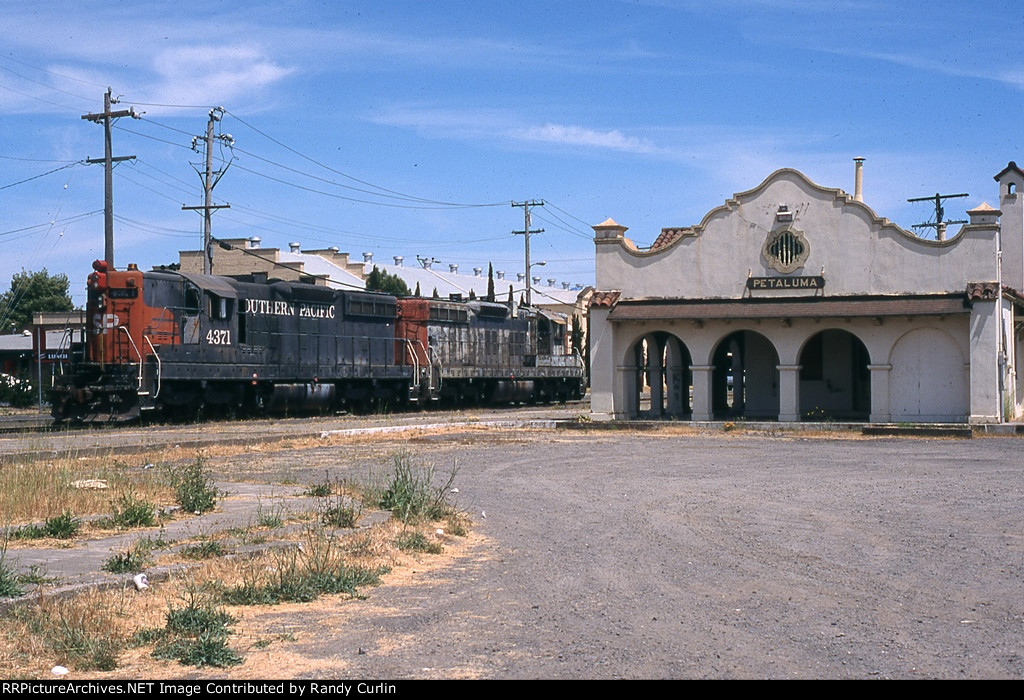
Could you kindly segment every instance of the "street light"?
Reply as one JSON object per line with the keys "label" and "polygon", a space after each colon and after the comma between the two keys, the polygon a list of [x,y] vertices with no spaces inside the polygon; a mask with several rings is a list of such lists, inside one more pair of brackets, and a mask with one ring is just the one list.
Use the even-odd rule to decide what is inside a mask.
{"label": "street light", "polygon": [[527,306],[532,306],[532,297],[531,293],[532,289],[532,285],[531,268],[535,266],[542,266],[546,265],[546,261],[540,261],[538,262],[529,264],[526,271],[526,302]]}

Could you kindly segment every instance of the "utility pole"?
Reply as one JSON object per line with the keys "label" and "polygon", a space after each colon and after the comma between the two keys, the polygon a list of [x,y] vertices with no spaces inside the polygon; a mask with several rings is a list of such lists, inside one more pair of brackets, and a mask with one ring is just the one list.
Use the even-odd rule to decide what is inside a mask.
{"label": "utility pole", "polygon": [[[203,206],[182,206],[183,210],[204,211],[203,258],[204,262],[203,269],[204,274],[212,274],[212,263],[213,251],[211,241],[211,215],[213,210],[225,208],[230,208],[230,204],[218,205],[212,205],[212,191],[229,166],[230,162],[222,169],[214,172],[212,168],[212,147],[215,137],[230,146],[235,142],[229,134],[214,135],[214,124],[222,119],[224,112],[223,107],[215,107],[209,113],[207,132],[204,140],[205,146],[205,176],[199,175],[203,180],[205,198]],[[192,144],[193,151],[202,137],[194,137]]]}
{"label": "utility pole", "polygon": [[114,268],[113,211],[113,196],[112,175],[113,163],[135,159],[135,155],[129,156],[112,157],[111,120],[127,116],[137,119],[141,117],[134,109],[111,111],[111,106],[119,101],[112,97],[112,90],[109,86],[104,96],[104,112],[82,115],[81,118],[96,123],[103,122],[105,134],[105,154],[103,159],[86,158],[86,164],[104,163],[105,169],[105,202],[104,209],[105,217],[104,258],[110,268]]}
{"label": "utility pole", "polygon": [[925,228],[936,228],[936,239],[939,241],[944,241],[947,224],[966,224],[968,220],[943,221],[944,211],[942,204],[945,199],[968,197],[968,193],[944,195],[937,193],[933,196],[908,199],[907,202],[933,201],[936,214],[935,222],[926,222],[912,225],[914,229]]}
{"label": "utility pole", "polygon": [[533,206],[545,206],[544,200],[530,200],[518,203],[514,202],[510,203],[512,207],[522,207],[524,210],[524,229],[521,231],[513,231],[513,235],[524,235],[525,243],[525,259],[526,285],[526,302],[527,306],[532,306],[532,287],[530,253],[530,235],[544,232],[544,229],[535,229],[531,230],[531,218],[530,211]]}

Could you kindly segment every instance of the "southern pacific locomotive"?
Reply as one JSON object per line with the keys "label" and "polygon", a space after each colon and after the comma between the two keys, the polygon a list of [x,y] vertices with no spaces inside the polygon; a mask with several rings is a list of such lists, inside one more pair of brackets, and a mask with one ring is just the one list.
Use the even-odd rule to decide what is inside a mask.
{"label": "southern pacific locomotive", "polygon": [[191,416],[204,410],[256,415],[266,412],[321,412],[379,406],[563,401],[583,396],[583,366],[580,357],[568,351],[565,317],[533,308],[493,302],[406,298],[365,291],[341,291],[299,282],[271,281],[255,276],[247,280],[172,271],[113,270],[98,260],[88,281],[87,322],[84,339],[72,346],[72,365],[53,392],[53,416],[57,421],[92,422],[133,420],[146,411]]}

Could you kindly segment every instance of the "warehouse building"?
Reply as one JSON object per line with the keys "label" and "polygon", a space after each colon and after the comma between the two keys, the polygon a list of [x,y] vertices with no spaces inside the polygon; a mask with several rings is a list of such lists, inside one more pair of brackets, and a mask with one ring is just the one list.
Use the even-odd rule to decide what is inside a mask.
{"label": "warehouse building", "polygon": [[719,419],[912,421],[985,423],[1014,420],[1021,416],[1023,391],[1017,369],[1024,318],[1024,172],[1013,162],[997,174],[998,209],[983,202],[968,212],[969,221],[952,235],[927,240],[879,216],[861,200],[861,159],[857,159],[855,194],[821,186],[794,169],[779,169],[753,189],[736,194],[694,226],[663,229],[650,248],[638,248],[612,218],[595,227],[596,289],[590,303],[592,409],[596,418],[658,417],[697,420]]}

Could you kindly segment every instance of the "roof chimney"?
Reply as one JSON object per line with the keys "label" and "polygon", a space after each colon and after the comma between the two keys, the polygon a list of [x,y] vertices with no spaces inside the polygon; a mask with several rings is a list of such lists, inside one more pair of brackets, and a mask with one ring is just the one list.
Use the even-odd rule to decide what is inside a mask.
{"label": "roof chimney", "polygon": [[568,282],[563,282],[562,285],[562,289],[565,290],[569,290],[570,288],[570,283]]}
{"label": "roof chimney", "polygon": [[863,165],[865,158],[863,157],[854,157],[855,167],[855,182],[854,201],[863,202],[862,190],[863,182]]}
{"label": "roof chimney", "polygon": [[394,264],[399,267],[403,266],[404,257],[402,256],[394,256]]}
{"label": "roof chimney", "polygon": [[477,277],[482,277],[482,268],[480,267],[475,267],[473,268],[474,276]]}
{"label": "roof chimney", "polygon": [[458,264],[449,264],[449,267],[450,273],[457,274],[458,272]]}
{"label": "roof chimney", "polygon": [[295,253],[300,253],[301,244],[298,242],[290,242],[289,244],[290,252]]}
{"label": "roof chimney", "polygon": [[505,278],[505,271],[503,270],[497,270],[496,273],[497,279],[502,280],[506,279]]}
{"label": "roof chimney", "polygon": [[340,248],[337,246],[332,246],[327,249],[334,254],[338,254],[340,252]]}
{"label": "roof chimney", "polygon": [[523,273],[517,273],[517,281],[521,282],[525,281],[525,274]]}
{"label": "roof chimney", "polygon": [[259,249],[261,241],[261,238],[256,236],[248,238],[248,247],[251,249]]}
{"label": "roof chimney", "polygon": [[555,287],[556,285],[556,278],[548,278],[548,286],[551,287]]}
{"label": "roof chimney", "polygon": [[537,276],[533,276],[532,279],[534,285],[539,285],[541,281],[541,277]]}
{"label": "roof chimney", "polygon": [[366,263],[371,263],[373,258],[373,253],[371,252],[363,252],[363,262]]}

